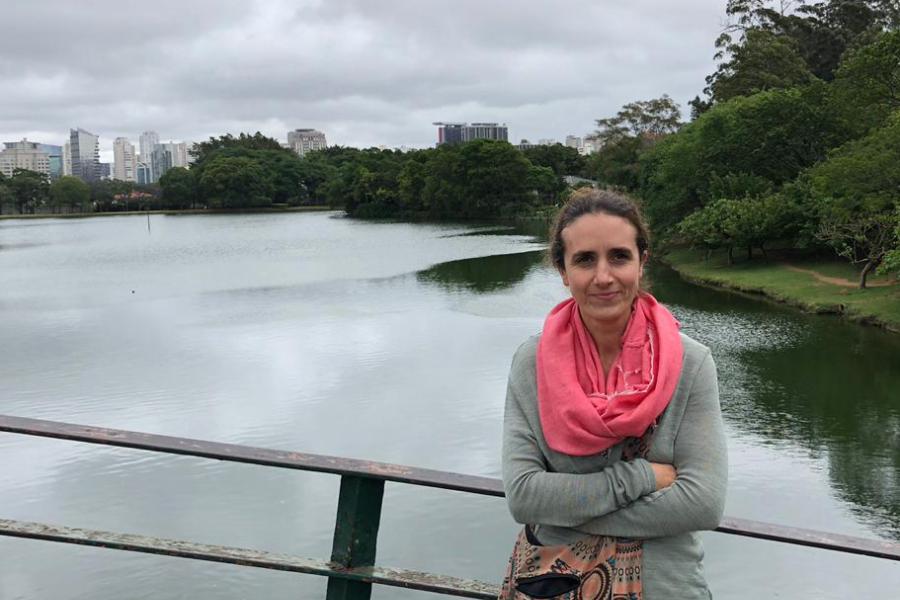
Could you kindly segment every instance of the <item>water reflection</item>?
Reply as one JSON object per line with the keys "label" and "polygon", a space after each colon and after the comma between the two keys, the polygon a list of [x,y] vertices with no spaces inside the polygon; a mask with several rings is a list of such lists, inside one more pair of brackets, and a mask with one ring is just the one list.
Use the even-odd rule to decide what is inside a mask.
{"label": "water reflection", "polygon": [[718,360],[725,416],[733,426],[748,433],[801,446],[826,461],[835,494],[855,506],[854,512],[880,527],[889,536],[900,540],[900,368],[900,338],[882,331],[827,318],[802,314],[790,309],[684,284],[671,270],[658,269],[653,272],[657,293],[671,303],[691,305],[691,309],[676,309],[692,335],[712,347]]}
{"label": "water reflection", "polygon": [[[509,231],[451,225],[374,224],[318,214],[154,217],[152,237],[140,217],[58,222],[25,231],[0,227],[1,242],[43,244],[0,253],[0,305],[11,317],[0,321],[0,336],[11,349],[0,363],[0,412],[196,438],[370,459],[496,477],[500,471],[500,437],[506,376],[515,347],[538,330],[547,311],[567,294],[554,270],[541,265],[539,246],[530,235],[544,229]],[[686,285],[670,272],[655,270],[656,294],[672,306],[688,333],[712,347],[718,364],[733,461],[727,514],[854,535],[895,535],[898,500],[896,377],[890,370],[900,338],[732,295]],[[330,548],[337,480],[231,465],[0,435],[0,516],[242,545],[323,557]],[[0,539],[0,598],[99,598],[134,597],[134,590],[158,590],[162,597],[321,598],[325,580],[39,543]],[[389,485],[379,544],[381,564],[497,581],[516,530],[501,500]],[[718,597],[750,598],[762,587],[785,595],[831,598],[872,595],[900,587],[900,573],[878,560],[858,567],[853,558],[771,545],[756,554],[751,541],[711,534],[707,565]],[[402,597],[397,591],[380,587],[375,598]]]}
{"label": "water reflection", "polygon": [[438,284],[444,288],[452,291],[465,290],[480,293],[492,292],[511,287],[523,281],[530,271],[539,266],[544,252],[539,250],[512,254],[505,254],[446,262],[435,265],[416,274],[417,279],[421,282]]}

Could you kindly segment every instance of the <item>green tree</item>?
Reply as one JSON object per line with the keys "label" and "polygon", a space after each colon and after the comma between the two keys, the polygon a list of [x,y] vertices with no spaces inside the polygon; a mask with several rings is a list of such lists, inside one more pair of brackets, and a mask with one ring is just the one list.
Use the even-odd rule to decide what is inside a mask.
{"label": "green tree", "polygon": [[728,47],[729,59],[721,64],[709,83],[709,88],[714,102],[723,102],[738,96],[748,96],[761,91],[788,88],[809,83],[813,77],[799,51],[795,40],[785,35],[780,35],[764,29],[750,29],[746,34],[742,42]]}
{"label": "green tree", "polygon": [[619,139],[611,141],[588,157],[585,171],[589,178],[597,180],[604,185],[623,188],[629,191],[634,191],[639,187],[640,177],[640,157],[643,151],[652,145],[637,137],[626,136]]}
{"label": "green tree", "polygon": [[891,248],[886,254],[883,262],[877,271],[884,274],[892,273],[896,275],[900,275],[900,205],[894,213],[894,219],[895,225],[894,229],[893,242]]}
{"label": "green tree", "polygon": [[172,209],[183,209],[194,208],[199,195],[198,185],[194,175],[190,170],[182,167],[176,167],[170,169],[160,177],[159,182],[161,188],[163,201],[166,207]]}
{"label": "green tree", "polygon": [[707,261],[713,249],[727,248],[729,265],[733,262],[733,242],[729,237],[725,229],[725,214],[727,210],[729,201],[725,199],[720,199],[686,216],[677,226],[677,231],[685,241],[695,248],[705,249]]}
{"label": "green tree", "polygon": [[4,206],[8,204],[10,205],[14,204],[14,194],[7,184],[7,179],[1,171],[0,174],[0,214],[3,213]]}
{"label": "green tree", "polygon": [[677,103],[664,93],[660,98],[643,101],[636,101],[626,104],[615,116],[596,120],[597,128],[595,135],[604,144],[616,141],[628,136],[638,138],[656,139],[670,133],[677,131],[680,125],[681,113]]}
{"label": "green tree", "polygon": [[245,157],[223,157],[214,158],[206,165],[200,180],[200,184],[212,207],[227,208],[263,207],[270,206],[272,202],[272,185],[263,168],[255,160]]}
{"label": "green tree", "polygon": [[306,154],[301,160],[298,167],[301,203],[312,204],[323,204],[327,202],[324,196],[324,184],[330,179],[337,175],[337,169],[329,161],[326,154],[320,150]]}
{"label": "green tree", "polygon": [[540,167],[547,167],[553,170],[554,174],[560,179],[567,175],[579,175],[583,172],[585,164],[585,157],[580,154],[576,148],[557,143],[556,144],[538,145],[527,149],[523,151],[526,158],[533,164]]}
{"label": "green tree", "polygon": [[206,141],[195,144],[191,152],[195,165],[202,167],[208,161],[218,152],[224,149],[263,150],[271,150],[291,154],[295,153],[289,149],[285,148],[276,140],[263,135],[258,131],[254,134],[241,133],[236,137],[231,134],[211,138]]}
{"label": "green tree", "polygon": [[48,200],[50,186],[49,177],[45,174],[29,170],[16,168],[5,185],[12,193],[16,209],[19,214],[33,213]]}
{"label": "green tree", "polygon": [[900,30],[882,34],[871,44],[864,46],[849,54],[841,64],[837,72],[833,87],[833,91],[836,107],[841,111],[850,127],[859,135],[863,135],[872,128],[883,124],[889,115],[900,107]]}
{"label": "green tree", "polygon": [[893,117],[887,126],[876,130],[868,136],[848,143],[829,155],[828,159],[810,170],[809,175],[811,193],[818,203],[820,214],[820,226],[819,237],[835,249],[838,254],[853,262],[864,264],[860,277],[860,288],[865,287],[867,275],[877,268],[896,244],[895,230],[900,182],[900,114]]}
{"label": "green tree", "polygon": [[49,194],[52,206],[55,211],[59,211],[64,207],[70,212],[87,212],[90,206],[91,194],[91,190],[89,186],[78,178],[71,176],[64,176],[50,185]]}
{"label": "green tree", "polygon": [[[716,49],[715,58],[718,62],[716,71],[706,78],[706,101],[697,96],[691,103],[693,119],[708,110],[714,102],[736,96],[735,92],[746,95],[754,89],[774,89],[786,87],[805,70],[812,76],[827,82],[832,80],[842,56],[850,49],[861,47],[871,41],[873,35],[885,29],[897,29],[900,7],[895,0],[827,0],[816,2],[801,0],[726,0],[727,24],[715,43]],[[717,95],[714,90],[722,87],[723,82],[729,83]],[[741,75],[748,67],[752,73]]]}
{"label": "green tree", "polygon": [[[751,186],[742,193],[752,193],[763,183],[774,191],[794,179],[805,169],[824,159],[828,151],[847,139],[847,134],[828,102],[827,84],[819,82],[800,88],[764,92],[748,97],[738,97],[715,106],[675,134],[663,140],[641,156],[640,192],[648,218],[656,231],[663,235],[684,217],[709,202],[718,199],[717,181],[740,175],[743,179],[733,180]],[[737,189],[728,195],[738,196]]]}

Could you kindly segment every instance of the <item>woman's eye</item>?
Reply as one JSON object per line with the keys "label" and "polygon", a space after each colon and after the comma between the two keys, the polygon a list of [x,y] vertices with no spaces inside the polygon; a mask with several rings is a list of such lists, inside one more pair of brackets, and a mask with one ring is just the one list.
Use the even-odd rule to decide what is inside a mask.
{"label": "woman's eye", "polygon": [[612,257],[613,261],[621,263],[626,262],[630,259],[630,253],[621,252],[619,253],[614,253]]}

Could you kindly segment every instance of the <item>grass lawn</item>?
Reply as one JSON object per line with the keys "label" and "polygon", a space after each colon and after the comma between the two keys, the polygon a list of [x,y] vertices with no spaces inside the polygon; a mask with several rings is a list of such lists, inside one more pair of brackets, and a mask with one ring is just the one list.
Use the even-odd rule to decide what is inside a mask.
{"label": "grass lawn", "polygon": [[728,266],[725,251],[714,253],[707,262],[702,251],[680,249],[670,252],[663,259],[687,279],[700,283],[762,294],[775,300],[788,303],[813,312],[839,313],[852,320],[875,323],[895,332],[900,332],[900,282],[890,280],[886,277],[868,277],[868,285],[881,282],[889,285],[862,290],[819,280],[813,273],[801,272],[791,268],[813,271],[825,277],[846,279],[857,284],[860,270],[846,261],[816,260],[791,260],[784,263],[777,258],[765,260],[758,256],[749,261],[736,252],[736,264]]}

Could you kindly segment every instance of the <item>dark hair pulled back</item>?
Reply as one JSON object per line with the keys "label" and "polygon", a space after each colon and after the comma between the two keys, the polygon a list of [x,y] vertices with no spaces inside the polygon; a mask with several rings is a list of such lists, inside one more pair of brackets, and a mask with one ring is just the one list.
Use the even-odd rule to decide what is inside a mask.
{"label": "dark hair pulled back", "polygon": [[571,194],[568,200],[559,211],[550,229],[548,255],[551,263],[560,271],[564,270],[565,245],[562,236],[562,231],[583,215],[600,213],[624,218],[636,228],[636,243],[640,258],[644,257],[649,248],[650,238],[649,232],[638,207],[632,199],[624,194],[610,190],[589,188],[580,188]]}

